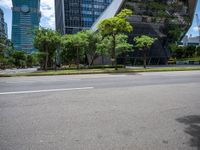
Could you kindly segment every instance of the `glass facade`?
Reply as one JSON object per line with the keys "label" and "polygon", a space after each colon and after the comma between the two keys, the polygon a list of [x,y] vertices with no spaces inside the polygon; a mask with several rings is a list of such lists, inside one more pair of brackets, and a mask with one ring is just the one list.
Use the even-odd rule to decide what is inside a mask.
{"label": "glass facade", "polygon": [[12,41],[14,45],[14,46],[17,50],[21,50],[25,51],[29,53],[33,52],[35,49],[33,45],[33,35],[32,33],[34,29],[39,27],[40,17],[41,17],[40,8],[40,0],[12,0],[13,6],[12,10],[13,14],[12,27]]}
{"label": "glass facade", "polygon": [[56,10],[56,27],[57,31],[59,31],[63,34],[70,34],[75,33],[81,30],[85,29],[89,29],[92,25],[107,7],[111,2],[113,0],[55,0]]}
{"label": "glass facade", "polygon": [[3,37],[7,38],[7,24],[5,23],[3,10],[0,8],[0,38]]}
{"label": "glass facade", "polygon": [[[113,0],[109,7],[104,12],[102,16],[94,23],[91,29],[95,31],[98,30],[98,25],[101,20],[115,16],[120,11],[125,8],[131,9],[135,13],[127,19],[133,26],[133,31],[128,34],[129,38],[129,42],[133,44],[133,38],[137,36],[146,35],[152,36],[157,38],[157,39],[152,46],[147,55],[148,59],[148,64],[153,65],[162,64],[166,64],[169,56],[170,58],[170,53],[168,48],[169,44],[174,43],[177,39],[185,35],[192,23],[193,16],[197,1],[195,0],[136,0]],[[139,65],[143,63],[142,61],[144,56],[143,52],[135,48],[134,51],[127,54],[129,61],[129,65]],[[125,56],[119,56],[118,60],[117,60],[119,64],[123,64],[128,60],[123,57]]]}

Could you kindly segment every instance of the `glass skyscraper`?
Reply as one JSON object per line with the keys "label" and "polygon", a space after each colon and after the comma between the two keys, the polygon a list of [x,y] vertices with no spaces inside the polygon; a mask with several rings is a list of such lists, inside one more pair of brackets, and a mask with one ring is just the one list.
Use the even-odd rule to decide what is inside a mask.
{"label": "glass skyscraper", "polygon": [[56,30],[62,33],[63,34],[72,34],[84,29],[89,29],[96,20],[102,13],[112,1],[113,0],[55,0],[55,4],[56,22]]}
{"label": "glass skyscraper", "polygon": [[5,22],[4,17],[4,13],[2,9],[0,7],[0,38],[3,38],[1,37],[6,38],[7,38],[7,24]]}
{"label": "glass skyscraper", "polygon": [[30,53],[35,50],[33,44],[33,35],[32,33],[34,29],[39,27],[40,17],[41,17],[40,8],[40,0],[12,0],[13,6],[12,10],[13,14],[12,27],[12,41],[14,45],[14,47],[18,50],[22,50],[27,52]]}

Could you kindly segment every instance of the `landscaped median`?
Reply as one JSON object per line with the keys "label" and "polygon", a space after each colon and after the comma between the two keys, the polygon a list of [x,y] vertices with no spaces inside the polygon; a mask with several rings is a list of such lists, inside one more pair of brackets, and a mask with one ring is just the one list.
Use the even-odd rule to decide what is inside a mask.
{"label": "landscaped median", "polygon": [[197,66],[193,67],[163,67],[149,68],[143,69],[145,68],[119,68],[118,70],[112,69],[114,68],[98,69],[89,69],[71,70],[67,70],[49,71],[44,71],[28,73],[24,73],[10,74],[0,74],[0,77],[9,77],[26,76],[42,76],[59,75],[70,75],[87,74],[96,74],[113,73],[130,73],[147,72],[156,72],[173,71],[188,71],[199,70],[200,72],[200,66]]}

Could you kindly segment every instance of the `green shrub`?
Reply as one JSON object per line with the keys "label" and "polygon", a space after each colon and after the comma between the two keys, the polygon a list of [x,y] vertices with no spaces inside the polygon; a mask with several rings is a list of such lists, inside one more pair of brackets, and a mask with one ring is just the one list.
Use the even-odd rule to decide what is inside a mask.
{"label": "green shrub", "polygon": [[188,57],[186,58],[190,57],[194,57],[195,56],[196,48],[195,46],[185,46],[184,49],[185,53],[185,57]]}
{"label": "green shrub", "polygon": [[196,48],[196,56],[200,56],[200,46],[199,46],[197,47]]}
{"label": "green shrub", "polygon": [[[94,65],[92,66],[80,66],[79,70],[80,69],[106,69],[113,68],[114,70],[115,66],[109,65]],[[75,66],[71,67],[67,66],[63,66],[60,68],[57,69],[60,70],[77,70],[77,67]],[[117,65],[117,68],[124,68],[124,65]],[[48,68],[48,70],[55,70],[55,68]],[[40,70],[42,69],[37,69]]]}
{"label": "green shrub", "polygon": [[[112,68],[116,68],[114,66],[110,65],[96,65],[92,66],[89,66],[88,69],[101,69]],[[124,68],[124,65],[117,65],[117,68]]]}
{"label": "green shrub", "polygon": [[26,66],[26,53],[23,51],[14,51],[12,54],[12,63],[18,68],[25,68]]}

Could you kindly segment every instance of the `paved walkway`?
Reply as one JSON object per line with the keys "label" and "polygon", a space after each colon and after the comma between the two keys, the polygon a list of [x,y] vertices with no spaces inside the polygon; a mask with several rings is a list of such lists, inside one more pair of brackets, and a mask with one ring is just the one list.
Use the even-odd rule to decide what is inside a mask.
{"label": "paved walkway", "polygon": [[24,69],[12,69],[0,70],[0,74],[12,74],[21,73],[25,73],[36,72],[37,70],[37,68],[28,68]]}

